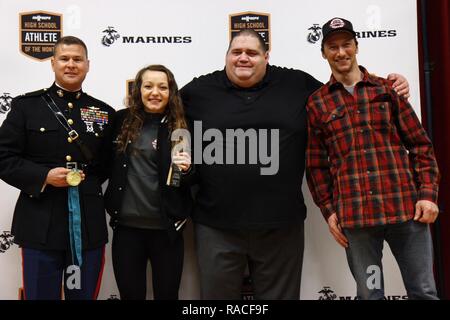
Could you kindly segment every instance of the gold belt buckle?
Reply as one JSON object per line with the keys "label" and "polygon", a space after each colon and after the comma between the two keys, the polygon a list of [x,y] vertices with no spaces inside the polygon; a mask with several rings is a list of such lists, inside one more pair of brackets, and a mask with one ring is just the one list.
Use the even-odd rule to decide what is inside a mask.
{"label": "gold belt buckle", "polygon": [[73,141],[75,141],[79,136],[77,132],[78,131],[72,130],[68,132],[69,138]]}

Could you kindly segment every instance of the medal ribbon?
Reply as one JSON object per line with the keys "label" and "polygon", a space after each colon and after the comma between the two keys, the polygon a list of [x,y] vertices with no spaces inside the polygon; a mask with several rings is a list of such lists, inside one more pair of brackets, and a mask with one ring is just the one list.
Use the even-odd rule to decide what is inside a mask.
{"label": "medal ribbon", "polygon": [[73,187],[68,187],[68,198],[69,220],[70,248],[71,248],[72,260],[74,264],[81,267],[82,263],[82,247],[81,224],[81,215],[79,195],[79,191],[77,186]]}

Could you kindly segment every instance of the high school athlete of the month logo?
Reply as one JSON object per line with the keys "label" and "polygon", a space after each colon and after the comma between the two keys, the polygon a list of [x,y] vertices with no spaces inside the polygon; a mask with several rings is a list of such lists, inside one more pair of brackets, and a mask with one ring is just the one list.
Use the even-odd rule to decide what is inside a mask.
{"label": "high school athlete of the month logo", "polygon": [[24,12],[19,14],[20,37],[19,48],[22,53],[31,58],[42,61],[53,57],[54,45],[56,42],[62,35],[62,14],[43,11],[34,11],[32,12]]}
{"label": "high school athlete of the month logo", "polygon": [[270,14],[265,13],[251,12],[241,12],[243,13],[229,14],[229,28],[230,40],[238,31],[245,29],[253,29],[261,35],[265,42],[267,49],[270,50]]}
{"label": "high school athlete of the month logo", "polygon": [[116,40],[120,38],[120,34],[111,26],[108,26],[107,29],[106,29],[102,31],[104,34],[102,38],[101,42],[103,45],[108,47],[112,45]]}
{"label": "high school athlete of the month logo", "polygon": [[9,231],[3,231],[2,235],[1,233],[0,236],[0,253],[4,253],[5,252],[13,245],[14,237]]}
{"label": "high school athlete of the month logo", "polygon": [[0,113],[7,113],[11,108],[12,98],[9,93],[3,93],[2,97],[1,95],[0,98]]}
{"label": "high school athlete of the month logo", "polygon": [[307,37],[307,41],[310,43],[314,44],[320,40],[322,36],[321,27],[320,28],[319,24],[312,24],[314,25],[307,30],[311,30],[310,31]]}

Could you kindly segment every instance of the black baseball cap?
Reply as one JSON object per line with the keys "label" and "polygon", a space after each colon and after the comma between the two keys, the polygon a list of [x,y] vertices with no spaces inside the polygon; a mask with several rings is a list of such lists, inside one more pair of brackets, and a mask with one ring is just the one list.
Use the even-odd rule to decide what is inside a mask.
{"label": "black baseball cap", "polygon": [[353,31],[353,26],[351,22],[345,19],[341,18],[335,17],[324,24],[322,28],[323,39],[322,40],[322,45],[326,40],[329,36],[336,32],[341,31],[345,31],[351,34],[356,38],[356,34],[354,30]]}

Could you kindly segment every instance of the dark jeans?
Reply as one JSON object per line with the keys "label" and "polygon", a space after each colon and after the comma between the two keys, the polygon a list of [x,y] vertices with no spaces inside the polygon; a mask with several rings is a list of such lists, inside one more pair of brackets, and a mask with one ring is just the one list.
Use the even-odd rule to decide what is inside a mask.
{"label": "dark jeans", "polygon": [[147,273],[146,273],[148,261],[150,261],[152,269],[152,273],[153,295],[155,300],[177,300],[183,266],[184,254],[184,243],[181,235],[173,242],[170,240],[166,230],[151,230],[119,226],[114,231],[112,247],[112,255],[114,272],[117,284],[120,294],[122,300],[146,300]]}
{"label": "dark jeans", "polygon": [[388,244],[399,266],[407,293],[409,299],[438,299],[433,274],[433,260],[432,241],[428,225],[411,220],[403,223],[375,227],[355,229],[344,229],[345,234],[349,241],[349,246],[346,250],[348,263],[357,285],[357,295],[359,299],[370,300],[384,299],[384,284],[382,262],[382,254],[384,239]]}
{"label": "dark jeans", "polygon": [[196,244],[199,264],[201,292],[202,299],[222,299],[235,300],[240,299],[243,280],[247,264],[249,269],[255,295],[255,299],[273,300],[277,299],[294,300],[299,300],[304,244],[304,223],[300,222],[284,228],[256,230],[221,230],[199,224],[195,225]]}

